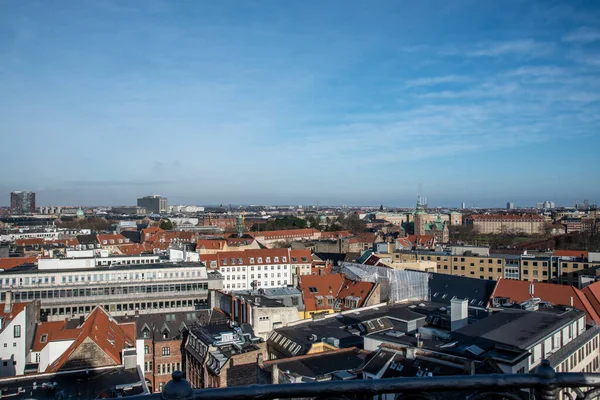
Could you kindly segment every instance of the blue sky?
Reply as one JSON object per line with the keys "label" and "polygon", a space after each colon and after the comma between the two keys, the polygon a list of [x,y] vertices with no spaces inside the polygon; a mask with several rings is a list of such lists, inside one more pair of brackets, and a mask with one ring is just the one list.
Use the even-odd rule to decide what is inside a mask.
{"label": "blue sky", "polygon": [[319,1],[61,1],[0,1],[0,169],[0,204],[8,204],[10,190],[36,190],[39,204],[135,204],[135,197],[156,193],[168,196],[171,203],[215,204],[220,203],[362,204],[413,205],[419,183],[430,205],[458,206],[462,201],[480,206],[499,206],[510,200],[521,206],[548,199],[567,206],[585,198],[600,202],[600,188],[596,183],[600,130],[600,2],[596,1]]}

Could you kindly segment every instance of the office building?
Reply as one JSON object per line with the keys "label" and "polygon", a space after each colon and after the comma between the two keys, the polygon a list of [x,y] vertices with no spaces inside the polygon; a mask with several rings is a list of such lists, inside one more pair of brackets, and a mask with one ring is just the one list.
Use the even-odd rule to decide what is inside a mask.
{"label": "office building", "polygon": [[465,221],[467,225],[472,225],[475,231],[482,234],[525,234],[529,235],[540,234],[544,232],[545,220],[542,216],[535,214],[513,215],[515,214],[480,214],[467,217]]}
{"label": "office building", "polygon": [[514,210],[515,208],[515,206],[513,202],[507,202],[506,207],[507,210]]}
{"label": "office building", "polygon": [[28,191],[16,191],[11,193],[10,209],[12,215],[16,215],[29,214],[36,212],[36,208],[35,193]]}
{"label": "office building", "polygon": [[66,318],[75,318],[87,315],[99,304],[113,316],[117,316],[184,311],[193,311],[208,307],[209,290],[217,290],[222,288],[222,276],[217,272],[208,272],[205,266],[200,263],[159,263],[153,255],[140,256],[94,257],[67,259],[40,259],[37,266],[26,264],[0,272],[0,301],[4,301],[10,295],[14,304],[41,299],[41,315],[44,320],[62,320]]}
{"label": "office building", "polygon": [[151,196],[147,196],[137,199],[137,206],[140,207],[145,208],[147,212],[152,213],[164,213],[168,212],[168,202],[167,198],[159,195],[153,195]]}

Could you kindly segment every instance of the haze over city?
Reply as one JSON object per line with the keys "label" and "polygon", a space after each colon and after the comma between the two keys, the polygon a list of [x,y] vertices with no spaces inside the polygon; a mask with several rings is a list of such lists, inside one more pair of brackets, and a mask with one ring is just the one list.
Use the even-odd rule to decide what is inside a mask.
{"label": "haze over city", "polygon": [[0,7],[0,136],[0,168],[6,173],[0,183],[0,205],[6,205],[12,190],[35,190],[39,205],[62,204],[85,205],[134,204],[137,197],[158,192],[181,204],[262,203],[414,206],[419,182],[431,206],[503,206],[509,200],[521,207],[548,199],[565,206],[587,199],[597,202],[600,192],[593,183],[598,165],[600,106],[600,4],[594,1],[412,2],[379,1],[372,3],[342,1],[298,3],[270,1],[247,3],[136,1],[21,2],[5,0]]}

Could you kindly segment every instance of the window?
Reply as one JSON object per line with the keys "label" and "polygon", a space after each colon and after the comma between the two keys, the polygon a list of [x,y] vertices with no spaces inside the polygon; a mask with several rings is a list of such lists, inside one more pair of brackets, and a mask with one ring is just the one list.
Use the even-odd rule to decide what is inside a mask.
{"label": "window", "polygon": [[40,343],[46,343],[48,338],[48,335],[46,334],[42,334],[40,338]]}
{"label": "window", "polygon": [[13,335],[14,333],[14,338],[20,338],[21,336],[21,326],[19,325],[15,325]]}
{"label": "window", "polygon": [[315,297],[316,303],[316,305],[319,306],[323,306],[323,297],[321,296],[317,296]]}
{"label": "window", "polygon": [[317,288],[315,287],[309,287],[310,294],[311,293],[317,293]]}
{"label": "window", "polygon": [[146,345],[144,347],[144,354],[149,354],[149,347],[150,346]]}
{"label": "window", "polygon": [[170,354],[170,348],[168,347],[162,347],[162,356],[169,356]]}

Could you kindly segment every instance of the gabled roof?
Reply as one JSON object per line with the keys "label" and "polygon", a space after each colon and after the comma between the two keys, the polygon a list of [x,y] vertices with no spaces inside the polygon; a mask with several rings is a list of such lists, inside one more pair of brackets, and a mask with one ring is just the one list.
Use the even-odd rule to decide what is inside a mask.
{"label": "gabled roof", "polygon": [[[332,309],[332,305],[327,303],[327,298],[335,298],[342,309],[347,309],[342,302],[348,297],[355,297],[358,301],[357,307],[363,307],[366,301],[375,287],[375,283],[356,281],[356,282],[346,278],[343,274],[326,274],[324,275],[303,275],[299,277],[299,288],[301,291],[306,311],[314,311]],[[317,296],[323,299],[323,305],[317,305]]]}
{"label": "gabled roof", "polygon": [[117,246],[120,252],[124,255],[139,255],[145,253],[153,251],[150,247],[145,244],[136,243],[132,243],[132,244],[121,245]]}
{"label": "gabled roof", "polygon": [[600,282],[595,282],[585,287],[582,291],[588,301],[597,314],[600,315]]}
{"label": "gabled roof", "polygon": [[29,303],[15,303],[13,304],[10,312],[6,313],[4,311],[4,303],[0,303],[0,318],[2,321],[0,333],[7,327],[12,320],[26,308]]}
{"label": "gabled roof", "polygon": [[119,234],[99,234],[97,235],[98,241],[101,245],[120,245],[124,244],[129,243],[129,239],[125,238],[123,235]]}
{"label": "gabled roof", "polygon": [[[572,306],[586,313],[588,323],[595,322],[600,325],[600,318],[590,302],[586,297],[583,292],[573,286],[548,283],[534,282],[504,279],[499,279],[491,297],[498,297],[507,298],[511,301],[520,303],[534,297],[556,305],[570,306],[572,301]],[[533,285],[533,297],[530,293],[530,286]]]}
{"label": "gabled roof", "polygon": [[115,365],[121,365],[121,353],[123,349],[135,347],[135,323],[120,325],[101,307],[97,306],[88,316],[80,328],[80,332],[68,349],[47,368],[46,372],[56,372],[62,369],[69,360],[75,351],[89,338],[107,355],[111,358]]}

